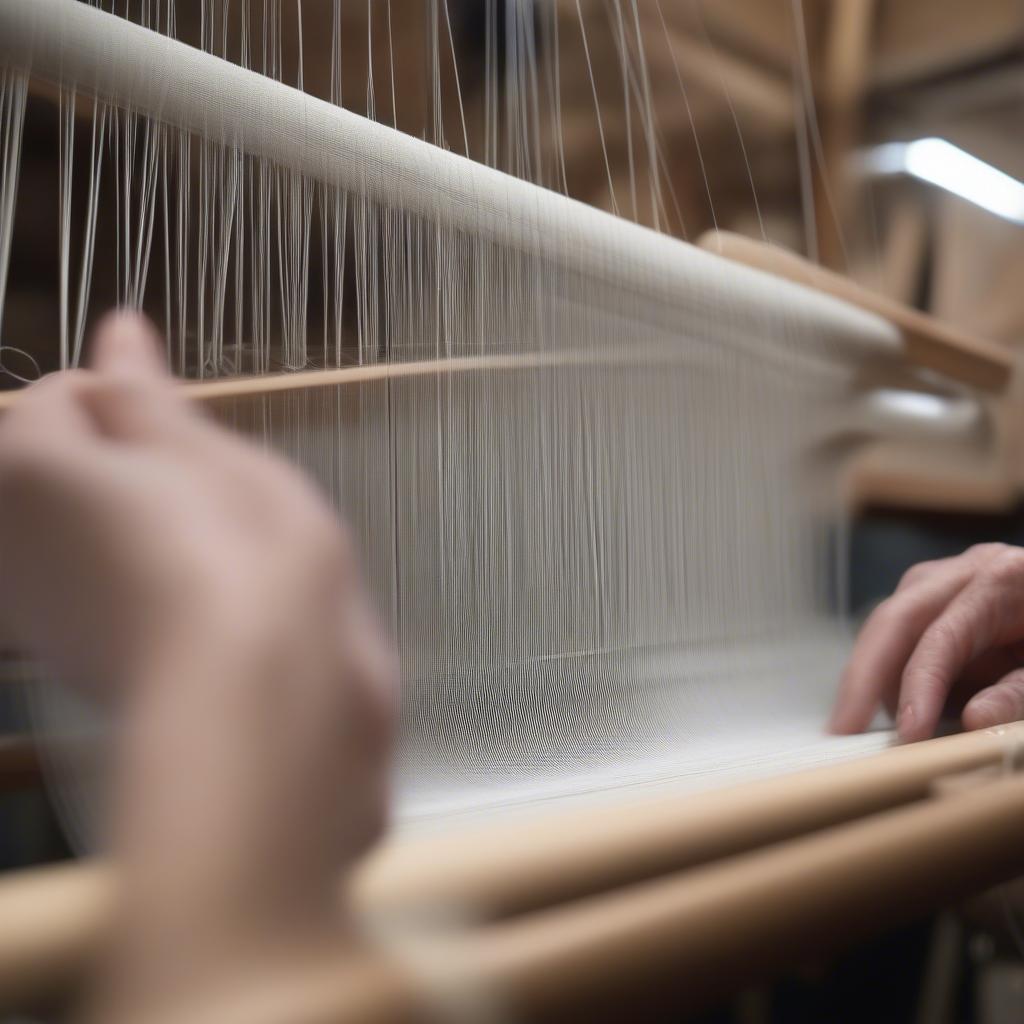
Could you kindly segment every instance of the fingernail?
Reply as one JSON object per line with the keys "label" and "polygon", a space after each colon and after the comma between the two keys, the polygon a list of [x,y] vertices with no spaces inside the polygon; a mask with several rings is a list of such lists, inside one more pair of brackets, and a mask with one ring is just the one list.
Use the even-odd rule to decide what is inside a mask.
{"label": "fingernail", "polygon": [[897,723],[897,729],[899,737],[905,740],[913,736],[915,722],[916,718],[913,706],[912,704],[905,704],[899,711]]}

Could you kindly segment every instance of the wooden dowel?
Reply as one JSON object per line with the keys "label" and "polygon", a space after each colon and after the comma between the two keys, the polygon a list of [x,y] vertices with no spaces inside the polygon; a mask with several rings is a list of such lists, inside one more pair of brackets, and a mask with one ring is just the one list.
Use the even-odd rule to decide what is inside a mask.
{"label": "wooden dowel", "polygon": [[690,872],[686,872],[506,923],[459,941],[450,964],[515,1019],[558,1019],[569,1007],[594,1006],[668,982],[688,1009],[695,1009],[719,995],[768,976],[797,957],[820,956],[887,925],[909,919],[1013,877],[1024,869],[1024,777],[991,781],[955,796],[944,796]]}
{"label": "wooden dowel", "polygon": [[886,451],[869,453],[865,460],[854,463],[846,481],[846,507],[852,515],[872,506],[898,509],[967,514],[1004,515],[1012,512],[1020,496],[1018,487],[1000,464],[994,466],[977,457],[972,464],[950,458],[937,465],[930,465],[916,453],[897,450],[889,459]]}
{"label": "wooden dowel", "polygon": [[391,841],[356,874],[354,896],[367,913],[429,917],[433,910],[474,922],[513,915],[711,861],[923,798],[936,778],[1001,763],[1018,745],[1024,751],[1024,723],[995,730],[963,734],[893,748],[876,755],[702,793],[641,799],[534,816],[533,820],[519,816],[446,835]]}
{"label": "wooden dowel", "polygon": [[[188,380],[179,382],[180,393],[192,400],[213,403],[295,392],[430,376],[440,377],[482,372],[522,371],[547,367],[637,365],[657,362],[662,354],[650,351],[638,352],[621,349],[597,349],[589,351],[544,352],[510,355],[490,355],[419,361],[386,363],[200,381]],[[25,388],[0,393],[0,413],[15,406]],[[679,357],[667,348],[663,353],[665,358]]]}
{"label": "wooden dowel", "polygon": [[[989,342],[956,333],[930,317],[862,289],[849,280],[816,267],[788,252],[724,232],[711,232],[702,236],[699,244],[741,262],[823,290],[893,320],[904,332],[907,359],[911,364],[936,370],[951,378],[995,391],[1008,385],[1013,359],[1004,349]],[[509,371],[571,366],[634,366],[679,358],[679,352],[670,348],[634,350],[620,348],[515,354],[493,354],[355,366],[198,381],[188,380],[179,383],[181,393],[193,400],[212,403],[310,390],[430,376],[452,376],[466,373]],[[0,393],[0,413],[16,404],[24,388]],[[927,326],[911,332],[897,317],[921,319]]]}
{"label": "wooden dowel", "polygon": [[289,1018],[299,1024],[326,1021],[344,1024],[455,1019],[548,1021],[641,1018],[646,1010],[663,1009],[669,996],[676,1020],[808,959],[816,961],[885,927],[907,921],[1016,876],[1024,869],[1024,776],[991,780],[786,843],[483,928],[417,938],[340,963],[336,975],[304,990],[292,985],[296,997]]}
{"label": "wooden dowel", "polygon": [[991,392],[999,393],[1007,388],[1012,377],[1014,364],[1012,353],[1003,346],[958,330],[926,314],[862,287],[850,279],[813,264],[782,248],[725,231],[710,231],[701,236],[697,244],[705,250],[742,264],[821,291],[883,317],[899,329],[903,337],[905,357],[912,365],[937,372],[951,379]]}
{"label": "wooden dowel", "polygon": [[[679,796],[507,821],[436,837],[392,839],[360,868],[347,887],[361,913],[388,921],[444,919],[475,923],[507,918],[698,866],[924,798],[937,778],[1000,764],[1024,743],[1024,724],[896,748],[881,755],[694,796]],[[85,962],[109,916],[116,892],[114,871],[101,864],[86,864],[12,876],[0,883],[0,1009],[17,1005],[46,974],[45,965],[30,971],[25,966],[25,949],[45,960],[51,958],[64,974],[73,964]]]}
{"label": "wooden dowel", "polygon": [[0,1012],[26,1008],[64,992],[87,970],[110,920],[116,893],[116,876],[111,866],[96,863],[37,868],[6,876],[0,884],[2,890],[0,920]]}

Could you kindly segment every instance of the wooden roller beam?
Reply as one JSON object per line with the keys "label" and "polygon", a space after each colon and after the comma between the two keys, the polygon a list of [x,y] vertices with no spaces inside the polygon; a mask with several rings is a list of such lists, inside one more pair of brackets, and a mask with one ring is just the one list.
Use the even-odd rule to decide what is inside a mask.
{"label": "wooden roller beam", "polygon": [[36,867],[6,875],[0,881],[0,990],[0,1014],[31,1007],[65,993],[87,972],[109,922],[116,895],[115,872],[107,865]]}
{"label": "wooden roller beam", "polygon": [[1014,369],[1013,355],[1008,349],[993,342],[960,331],[928,315],[864,288],[848,278],[813,264],[785,249],[729,232],[711,231],[702,235],[697,244],[705,250],[742,264],[831,295],[890,321],[902,334],[906,359],[912,365],[937,372],[948,378],[993,393],[1004,392],[1009,385]]}
{"label": "wooden roller beam", "polygon": [[[587,1014],[587,1019],[608,1019],[628,1007],[634,1015],[661,1006],[669,996],[676,1016],[692,1013],[743,987],[764,980],[806,958],[819,959],[873,933],[1015,877],[1024,865],[1024,777],[1018,774],[940,787],[930,799],[752,852],[488,926],[409,935],[394,944],[369,945],[336,964],[277,978],[253,978],[260,1005],[278,1005],[281,1018],[300,1023],[377,1024],[448,1019],[496,1019],[558,1021]],[[238,1009],[255,1003],[248,986],[200,1019],[250,1019]]]}
{"label": "wooden roller beam", "polygon": [[[993,781],[697,869],[674,874],[460,937],[438,971],[447,991],[460,979],[513,1019],[564,1020],[568,1014],[671,991],[683,1011],[692,1011],[808,957],[818,958],[889,925],[904,921],[1018,875],[1024,866],[1024,777]],[[381,989],[384,1008],[391,993]]]}
{"label": "wooden roller beam", "polygon": [[369,913],[428,918],[435,913],[476,921],[509,917],[705,863],[922,799],[937,778],[1001,764],[1024,746],[1023,724],[989,731],[962,734],[892,749],[837,764],[705,792],[641,799],[524,818],[520,815],[446,835],[392,841],[366,862],[355,878],[354,893],[357,904]]}
{"label": "wooden roller beam", "polygon": [[[711,231],[699,238],[700,247],[735,261],[823,291],[892,321],[903,333],[906,360],[910,365],[934,370],[952,379],[991,391],[1002,391],[1008,386],[1014,368],[1011,352],[994,343],[959,332],[931,317],[865,289],[848,279],[820,268],[783,249],[727,232]],[[636,365],[644,356],[626,349],[515,354],[495,354],[406,362],[383,363],[233,378],[182,381],[180,391],[191,399],[213,403],[241,398],[255,398],[279,393],[426,376],[445,376],[484,371],[507,371],[574,365]],[[22,389],[0,392],[0,414],[18,401]]]}
{"label": "wooden roller beam", "polygon": [[[513,819],[434,837],[391,839],[343,885],[362,915],[396,926],[408,922],[454,921],[477,926],[532,917],[688,870],[714,870],[707,865],[922,801],[940,778],[1013,763],[1018,749],[1024,748],[1024,724],[944,738],[833,766],[696,795],[668,797]],[[71,980],[86,964],[110,918],[116,894],[116,874],[110,865],[97,862],[12,875],[0,882],[0,1010],[24,1006],[37,996]]]}

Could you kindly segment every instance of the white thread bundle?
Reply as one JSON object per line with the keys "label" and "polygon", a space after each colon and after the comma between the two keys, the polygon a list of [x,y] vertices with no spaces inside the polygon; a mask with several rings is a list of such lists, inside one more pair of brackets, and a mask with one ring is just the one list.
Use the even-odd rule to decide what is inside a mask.
{"label": "white thread bundle", "polygon": [[[479,812],[519,803],[795,767],[878,747],[885,739],[828,740],[820,732],[844,642],[837,627],[835,468],[820,448],[848,430],[865,369],[894,359],[898,342],[891,327],[845,306],[717,260],[691,247],[359,117],[269,78],[69,0],[0,0],[0,62],[61,80],[68,110],[76,94],[93,95],[90,183],[99,175],[104,131],[112,135],[119,212],[119,295],[141,305],[154,246],[162,246],[164,303],[177,369],[200,375],[271,368],[496,356],[519,363],[248,399],[221,410],[226,422],[283,451],[314,473],[357,532],[369,580],[400,641],[404,689],[398,774],[401,809],[412,820]],[[511,4],[504,28],[519,44],[506,54],[504,112],[492,85],[486,89],[486,161],[564,187],[564,151],[547,160],[538,140],[539,78],[556,73],[557,48],[537,56],[522,6]],[[641,183],[629,127],[631,210],[647,184],[656,224],[667,213],[636,0],[612,4],[627,109],[637,118],[650,175]],[[67,216],[61,218],[63,364],[79,358],[95,238],[95,184],[90,184],[81,274],[72,310]],[[445,5],[432,0],[431,59],[435,81],[455,47]],[[44,721],[81,726],[64,696],[43,701]],[[264,39],[264,71],[278,73],[280,37]],[[227,53],[228,44],[204,18],[206,47]],[[311,288],[321,291],[322,322],[311,328]],[[546,90],[551,123],[560,123],[560,92]],[[487,24],[487,61],[496,62],[495,25]],[[257,48],[244,21],[242,63]],[[344,294],[348,258],[355,262],[354,295]],[[60,121],[67,151],[75,128],[69,114]],[[340,101],[340,81],[332,69],[331,98]],[[355,346],[345,315],[355,305]],[[380,108],[370,73],[368,106]],[[557,18],[542,23],[556,40]]]}
{"label": "white thread bundle", "polygon": [[8,275],[20,162],[21,141],[27,93],[28,79],[26,73],[2,68],[0,72],[0,330],[3,324],[3,313]]}

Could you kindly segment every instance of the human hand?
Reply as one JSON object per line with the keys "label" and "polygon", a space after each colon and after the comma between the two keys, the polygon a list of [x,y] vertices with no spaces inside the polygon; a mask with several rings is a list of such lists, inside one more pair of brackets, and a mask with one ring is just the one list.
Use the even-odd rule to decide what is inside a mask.
{"label": "human hand", "polygon": [[845,671],[829,728],[838,733],[853,733],[865,730],[881,704],[896,716],[899,737],[906,742],[932,737],[946,704],[962,707],[962,722],[966,729],[981,729],[1024,718],[1024,549],[1002,544],[985,544],[972,547],[960,556],[922,563],[907,571],[894,594],[876,608],[863,627]]}
{"label": "human hand", "polygon": [[121,863],[123,902],[116,968],[151,1006],[159,994],[193,990],[262,947],[302,945],[301,935],[326,934],[337,922],[337,874],[375,839],[385,821],[396,668],[390,648],[370,609],[350,538],[314,488],[296,470],[215,426],[175,392],[148,321],[122,314],[106,318],[97,332],[93,370],[55,375],[26,390],[0,422],[0,619],[8,633],[59,677],[110,699],[120,709],[112,846]]}

